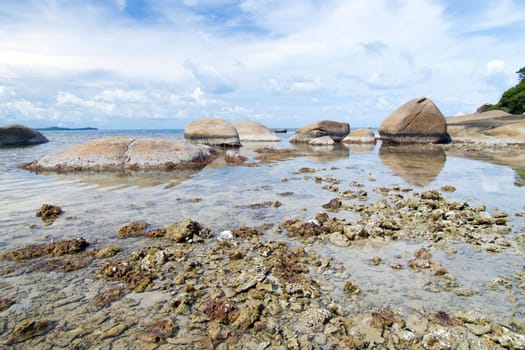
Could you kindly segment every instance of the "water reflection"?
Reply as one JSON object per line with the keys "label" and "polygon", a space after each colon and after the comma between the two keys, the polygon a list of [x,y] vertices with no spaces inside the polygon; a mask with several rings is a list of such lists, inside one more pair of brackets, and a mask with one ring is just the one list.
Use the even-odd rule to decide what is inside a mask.
{"label": "water reflection", "polygon": [[379,151],[379,157],[382,162],[386,166],[412,186],[424,187],[431,183],[441,172],[446,162],[446,156],[444,152],[440,147],[435,149],[417,145],[382,145]]}
{"label": "water reflection", "polygon": [[320,163],[324,163],[332,161],[341,159],[345,159],[349,157],[350,152],[348,148],[339,143],[334,145],[318,146],[314,146],[307,144],[302,144],[293,144],[293,147],[298,151],[306,154],[307,157],[312,160]]}
{"label": "water reflection", "polygon": [[134,186],[137,187],[149,187],[161,185],[165,185],[166,189],[177,185],[190,178],[201,170],[199,169],[182,169],[173,171],[161,172],[119,172],[115,173],[101,172],[92,173],[88,172],[80,173],[58,174],[49,172],[44,172],[39,174],[53,177],[59,180],[66,181],[78,181],[85,184],[95,186],[99,188],[121,188]]}
{"label": "water reflection", "polygon": [[352,144],[347,144],[343,143],[344,146],[349,149],[350,153],[356,153],[363,154],[372,152],[375,148],[376,144],[371,144],[367,143],[357,144],[358,143]]}

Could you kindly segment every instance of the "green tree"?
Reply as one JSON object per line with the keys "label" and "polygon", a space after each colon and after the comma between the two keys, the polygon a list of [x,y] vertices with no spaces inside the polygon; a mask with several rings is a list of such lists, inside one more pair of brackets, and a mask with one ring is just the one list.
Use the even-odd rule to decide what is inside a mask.
{"label": "green tree", "polygon": [[519,81],[522,82],[525,80],[525,67],[522,67],[521,69],[516,72],[519,76]]}
{"label": "green tree", "polygon": [[497,104],[491,106],[488,110],[493,110],[497,109],[506,111],[513,114],[521,114],[525,112],[525,67],[523,67],[516,72],[519,76],[519,83],[515,86],[511,88],[504,92],[500,100]]}

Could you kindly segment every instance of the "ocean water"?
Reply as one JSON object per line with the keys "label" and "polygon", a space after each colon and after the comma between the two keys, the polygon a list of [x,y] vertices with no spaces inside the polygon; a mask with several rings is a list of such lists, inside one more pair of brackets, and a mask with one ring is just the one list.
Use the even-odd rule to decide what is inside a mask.
{"label": "ocean water", "polygon": [[[187,171],[137,177],[132,174],[53,175],[32,173],[19,168],[21,164],[74,144],[101,137],[113,135],[183,139],[182,130],[61,131],[44,132],[50,143],[29,147],[0,149],[0,253],[34,243],[43,243],[82,236],[96,247],[112,244],[122,245],[130,252],[147,244],[141,239],[116,240],[116,233],[121,226],[132,221],[144,220],[154,227],[161,227],[189,216],[212,230],[213,234],[243,225],[257,227],[266,224],[281,224],[288,218],[312,219],[336,194],[325,190],[313,180],[314,176],[331,177],[341,180],[340,191],[349,190],[351,181],[361,183],[372,201],[382,197],[373,188],[397,185],[419,191],[453,185],[457,191],[443,194],[449,199],[467,201],[472,205],[485,204],[489,212],[506,211],[512,219],[510,236],[524,234],[525,220],[515,214],[525,211],[525,187],[520,186],[519,175],[510,167],[474,160],[449,156],[442,150],[403,152],[389,150],[378,144],[374,146],[339,146],[334,149],[303,149],[307,155],[257,167],[228,166],[218,160],[199,171]],[[386,306],[400,309],[409,308],[455,311],[467,308],[481,311],[494,319],[507,321],[517,316],[523,316],[524,299],[504,290],[491,291],[483,287],[499,276],[512,276],[523,269],[523,252],[512,251],[495,254],[477,250],[468,244],[456,244],[457,254],[448,255],[440,251],[433,251],[434,255],[463,286],[480,292],[469,298],[459,297],[451,292],[432,293],[422,290],[428,276],[414,274],[407,269],[393,273],[389,263],[410,258],[424,243],[398,241],[384,243],[370,242],[345,248],[320,243],[307,247],[343,263],[362,293],[357,307],[365,309]],[[80,279],[38,278],[39,287],[35,287],[35,278],[21,275],[7,280],[0,275],[0,295],[27,300],[5,312],[28,312],[44,302],[48,291],[67,290]],[[35,214],[43,203],[60,205],[65,212],[53,225],[45,226]],[[252,160],[258,144],[241,147],[238,152]],[[278,200],[282,206],[251,209],[248,205]],[[269,238],[284,240],[295,246],[300,243],[284,235],[267,233]],[[279,134],[283,141],[269,145],[275,147],[290,147],[289,134]],[[381,256],[385,263],[379,266],[370,266],[371,256]],[[355,213],[342,211],[331,215],[355,220]],[[312,174],[298,173],[304,166],[317,171]],[[8,262],[0,261],[0,270],[9,266]],[[334,287],[340,284],[334,277]]]}

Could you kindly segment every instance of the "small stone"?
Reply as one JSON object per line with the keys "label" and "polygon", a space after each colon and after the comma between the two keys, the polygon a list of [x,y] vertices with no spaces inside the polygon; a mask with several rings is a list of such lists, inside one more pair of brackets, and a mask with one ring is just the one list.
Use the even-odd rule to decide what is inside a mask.
{"label": "small stone", "polygon": [[335,245],[339,247],[346,247],[350,246],[350,242],[348,238],[346,236],[339,232],[335,232],[331,234],[330,235],[330,241]]}
{"label": "small stone", "polygon": [[135,237],[142,236],[145,234],[145,230],[148,225],[148,223],[143,221],[140,222],[136,221],[138,222],[133,222],[127,225],[122,226],[119,230],[117,234],[118,238],[122,238]]}
{"label": "small stone", "polygon": [[17,324],[15,328],[8,338],[9,343],[19,343],[27,340],[34,337],[45,333],[53,327],[53,323],[49,321],[45,320],[33,319],[26,319]]}
{"label": "small stone", "polygon": [[40,209],[36,214],[37,217],[41,217],[42,220],[48,225],[49,225],[53,224],[56,219],[63,213],[63,211],[60,207],[56,205],[46,204],[42,204],[41,208]]}
{"label": "small stone", "polygon": [[395,263],[391,263],[390,266],[392,269],[396,269],[399,270],[403,269],[403,268],[402,264],[394,262]]}
{"label": "small stone", "polygon": [[458,288],[454,290],[454,293],[459,296],[468,297],[470,297],[474,295],[474,291],[470,290],[472,289],[464,288]]}
{"label": "small stone", "polygon": [[381,257],[377,256],[374,256],[371,260],[373,265],[377,266],[380,265],[382,261]]}
{"label": "small stone", "polygon": [[105,247],[99,250],[95,255],[98,259],[103,259],[115,256],[117,254],[122,251],[122,248],[118,246],[107,246],[109,247]]}
{"label": "small stone", "polygon": [[482,325],[473,324],[469,323],[465,323],[467,324],[464,324],[464,327],[477,336],[481,336],[490,332],[492,328],[490,324]]}
{"label": "small stone", "polygon": [[427,200],[439,200],[440,198],[440,193],[436,190],[429,190],[427,191],[426,191],[421,194],[421,198]]}
{"label": "small stone", "polygon": [[0,312],[1,312],[7,309],[12,305],[16,302],[10,299],[4,298],[3,299],[0,295]]}
{"label": "small stone", "polygon": [[457,189],[453,186],[449,185],[445,185],[440,188],[441,191],[446,192],[455,192],[456,190]]}
{"label": "small stone", "polygon": [[102,340],[109,338],[118,336],[119,335],[127,329],[127,325],[124,323],[120,323],[105,331],[101,334],[99,339]]}
{"label": "small stone", "polygon": [[344,290],[347,294],[352,295],[359,295],[361,292],[360,288],[349,281],[347,281],[344,286]]}
{"label": "small stone", "polygon": [[233,239],[233,232],[230,230],[224,230],[217,235],[217,239],[218,241],[229,240]]}

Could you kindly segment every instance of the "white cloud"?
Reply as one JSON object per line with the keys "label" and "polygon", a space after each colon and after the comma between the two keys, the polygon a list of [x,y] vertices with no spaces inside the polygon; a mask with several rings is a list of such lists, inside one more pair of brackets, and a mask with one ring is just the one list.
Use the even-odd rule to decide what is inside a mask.
{"label": "white cloud", "polygon": [[[517,81],[514,72],[521,67],[525,38],[519,34],[525,22],[525,6],[523,2],[507,0],[470,5],[467,11],[451,11],[459,2],[440,0],[371,0],[367,1],[261,0],[187,0],[175,2],[170,0],[142,0],[140,5],[147,9],[141,13],[124,0],[89,2],[73,0],[64,7],[63,2],[29,0],[22,2],[8,2],[0,7],[0,56],[1,108],[12,117],[30,118],[32,105],[35,115],[72,120],[110,120],[114,118],[160,118],[177,120],[215,114],[234,119],[244,113],[285,123],[290,116],[290,123],[303,123],[320,118],[370,118],[379,126],[387,108],[394,108],[412,97],[425,95],[436,100],[445,114],[454,114],[459,110],[472,110],[484,102],[496,102],[503,90]],[[504,62],[493,57],[495,51]],[[364,108],[355,108],[358,101]]]}
{"label": "white cloud", "polygon": [[487,84],[501,91],[505,88],[509,77],[505,71],[505,62],[500,59],[493,59],[488,61],[486,67],[485,75]]}
{"label": "white cloud", "polygon": [[302,78],[294,77],[286,80],[282,80],[275,78],[269,78],[265,80],[264,84],[265,88],[270,94],[279,95],[308,95],[318,93],[323,93],[327,90],[323,85],[320,78],[317,77],[313,78]]}
{"label": "white cloud", "polygon": [[487,77],[499,74],[503,72],[505,67],[505,63],[503,60],[499,59],[495,59],[488,61],[486,65],[486,72],[485,74]]}
{"label": "white cloud", "polygon": [[118,7],[121,11],[125,9],[126,7],[126,0],[116,0],[116,1]]}
{"label": "white cloud", "polygon": [[190,70],[192,74],[197,80],[200,86],[204,91],[219,94],[231,92],[234,90],[233,84],[226,78],[216,69],[210,65],[202,64],[195,62],[191,60],[185,60],[184,67]]}

